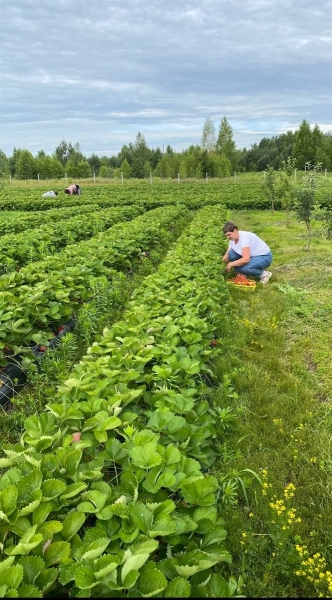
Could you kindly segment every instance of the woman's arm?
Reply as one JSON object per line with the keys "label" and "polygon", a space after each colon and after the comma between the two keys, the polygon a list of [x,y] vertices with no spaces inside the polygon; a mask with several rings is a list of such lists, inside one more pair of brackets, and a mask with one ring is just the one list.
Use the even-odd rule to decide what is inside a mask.
{"label": "woman's arm", "polygon": [[250,259],[250,249],[249,247],[246,247],[242,248],[242,256],[241,258],[234,261],[228,263],[225,270],[229,271],[232,267],[245,265],[245,264],[249,263]]}

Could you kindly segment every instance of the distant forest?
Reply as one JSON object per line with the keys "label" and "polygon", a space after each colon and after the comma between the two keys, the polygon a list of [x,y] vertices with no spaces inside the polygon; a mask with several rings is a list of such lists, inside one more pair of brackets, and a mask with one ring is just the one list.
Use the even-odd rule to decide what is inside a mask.
{"label": "distant forest", "polygon": [[17,180],[45,179],[60,179],[66,176],[70,178],[85,179],[94,176],[104,178],[146,178],[151,175],[164,178],[177,178],[179,173],[182,178],[227,177],[237,173],[265,171],[270,168],[278,169],[290,158],[297,169],[305,171],[305,164],[320,165],[322,170],[332,171],[332,132],[323,133],[317,124],[312,129],[307,121],[303,120],[298,130],[269,138],[264,138],[257,144],[252,145],[250,149],[237,149],[233,137],[233,131],[224,115],[217,132],[212,120],[207,118],[203,127],[201,143],[177,153],[168,145],[165,150],[160,148],[150,149],[142,133],[137,133],[135,142],[123,146],[117,156],[107,157],[93,154],[89,157],[84,156],[78,143],[73,144],[63,139],[55,149],[51,156],[40,150],[35,158],[27,149],[14,148],[12,156],[7,157],[0,149],[0,178],[10,177]]}

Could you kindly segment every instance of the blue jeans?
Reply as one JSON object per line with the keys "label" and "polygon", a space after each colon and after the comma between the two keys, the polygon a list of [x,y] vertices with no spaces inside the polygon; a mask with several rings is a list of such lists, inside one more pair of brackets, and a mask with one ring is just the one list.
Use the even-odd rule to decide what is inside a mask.
{"label": "blue jeans", "polygon": [[[262,275],[264,269],[271,265],[272,261],[272,253],[271,250],[268,254],[264,255],[257,256],[251,257],[249,263],[241,266],[235,266],[234,270],[239,273],[256,278],[260,278]],[[229,261],[235,261],[243,257],[232,249],[228,250]]]}

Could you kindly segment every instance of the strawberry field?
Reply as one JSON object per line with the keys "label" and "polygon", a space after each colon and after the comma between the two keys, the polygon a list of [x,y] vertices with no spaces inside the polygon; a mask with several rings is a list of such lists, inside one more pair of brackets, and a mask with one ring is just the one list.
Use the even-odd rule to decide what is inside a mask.
{"label": "strawberry field", "polygon": [[[2,561],[0,583],[4,596],[39,597],[57,594],[73,597],[132,595],[178,597],[199,594],[208,576],[207,595],[235,593],[239,583],[222,575],[222,570],[212,573],[214,565],[231,561],[224,540],[227,533],[217,507],[217,479],[207,473],[215,457],[214,441],[220,426],[209,410],[209,381],[215,348],[211,341],[219,338],[227,325],[226,308],[230,298],[218,259],[226,248],[220,232],[227,210],[218,198],[190,193],[145,194],[143,189],[113,198],[106,189],[86,191],[78,206],[72,199],[61,202],[61,207],[48,200],[36,201],[34,190],[5,194],[2,245],[3,260],[0,281],[1,321],[1,359],[3,378],[13,367],[25,374],[29,393],[33,395],[33,374],[43,367],[42,353],[57,353],[51,342],[67,321],[80,322],[80,312],[93,305],[93,292],[98,285],[108,286],[119,320],[110,320],[89,347],[80,348],[79,360],[67,379],[56,383],[46,398],[41,412],[26,419],[20,439],[3,445],[2,476],[0,485]],[[2,400],[4,407],[9,400],[7,379]],[[12,376],[13,397],[17,390]]]}
{"label": "strawberry field", "polygon": [[[0,404],[13,423],[18,406],[24,406],[25,418],[12,429],[2,431],[0,495],[0,596],[5,597],[242,597],[243,593],[242,569],[233,560],[234,538],[229,542],[224,509],[232,490],[221,483],[220,464],[226,434],[234,419],[230,400],[227,408],[217,402],[216,389],[229,399],[235,399],[230,374],[216,372],[217,363],[232,353],[236,304],[257,303],[262,286],[258,284],[247,295],[227,283],[221,258],[228,247],[221,230],[231,211],[266,210],[271,206],[260,184],[205,183],[109,186],[86,185],[81,197],[42,198],[38,187],[3,189],[0,207],[1,246],[0,293],[0,359],[1,371]],[[247,483],[241,479],[245,497]]]}

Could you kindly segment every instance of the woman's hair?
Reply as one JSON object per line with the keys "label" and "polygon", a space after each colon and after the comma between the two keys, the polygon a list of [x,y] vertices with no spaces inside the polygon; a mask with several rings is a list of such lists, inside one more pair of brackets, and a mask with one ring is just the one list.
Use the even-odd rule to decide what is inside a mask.
{"label": "woman's hair", "polygon": [[228,232],[232,232],[236,229],[239,229],[234,221],[228,221],[223,227],[223,233],[225,234]]}

